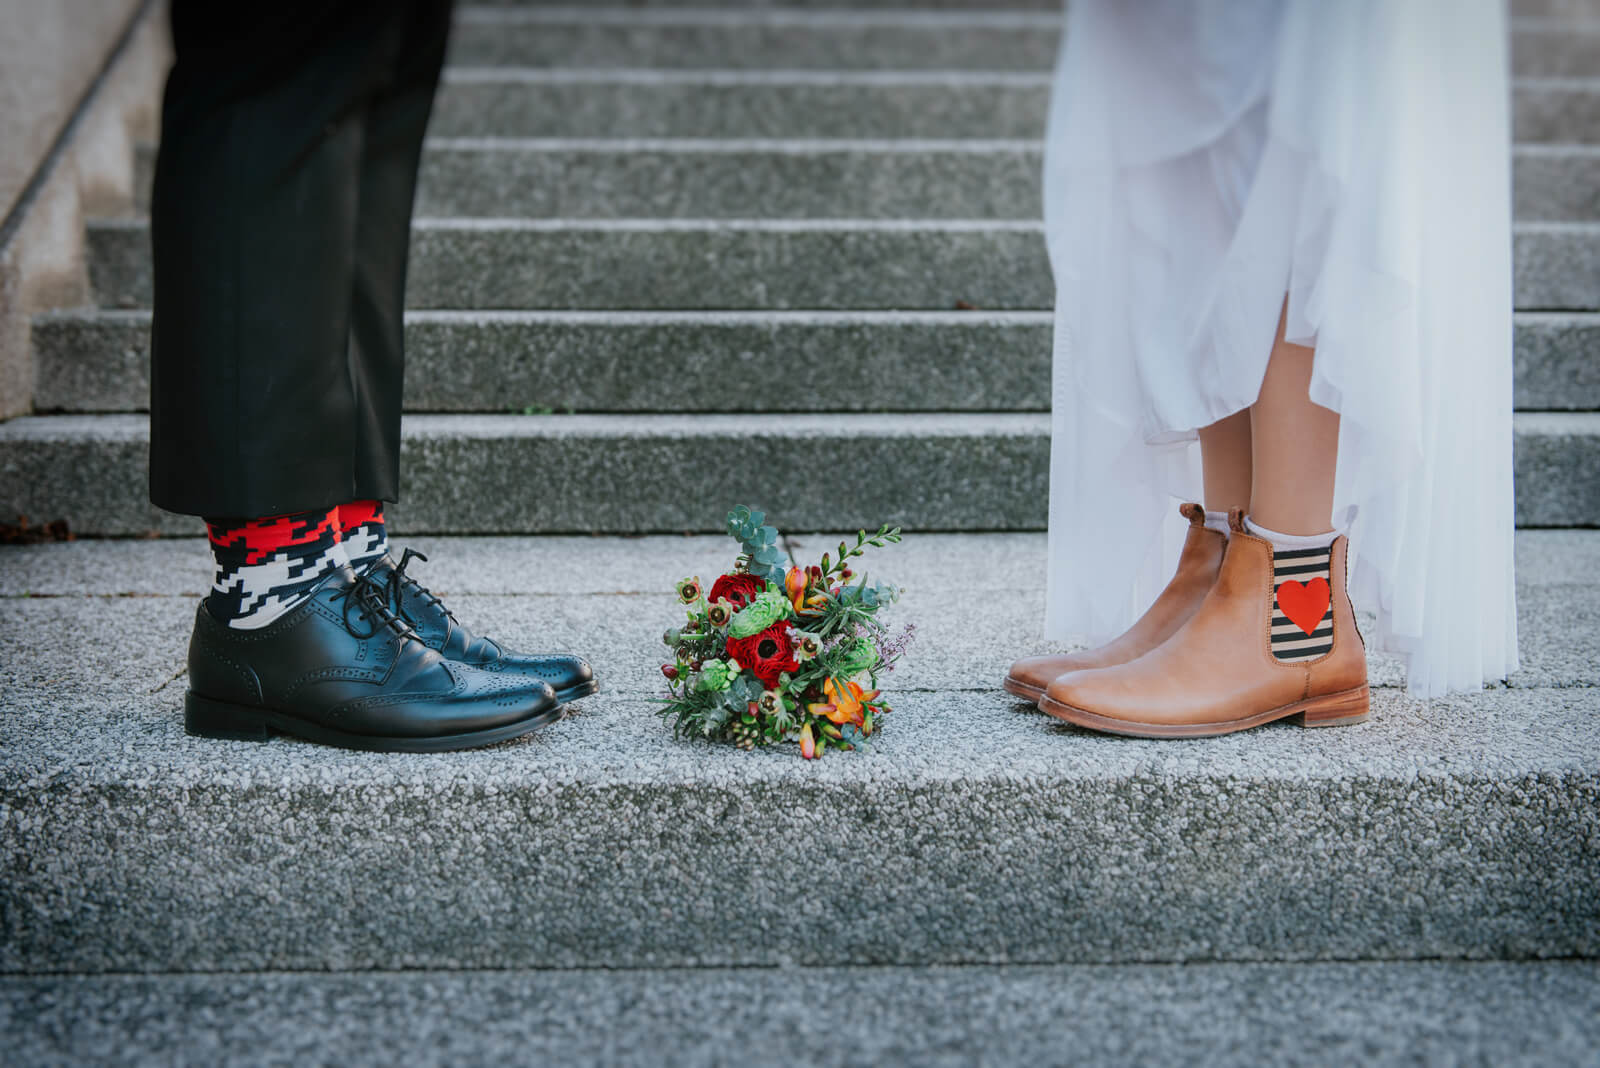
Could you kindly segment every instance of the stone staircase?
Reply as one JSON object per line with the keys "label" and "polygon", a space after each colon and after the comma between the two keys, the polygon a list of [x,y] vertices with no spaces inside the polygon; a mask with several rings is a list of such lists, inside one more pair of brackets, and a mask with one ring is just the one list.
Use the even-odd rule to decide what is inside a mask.
{"label": "stone staircase", "polygon": [[[734,3],[714,8],[511,5],[462,9],[423,167],[409,293],[407,425],[399,528],[428,533],[630,532],[716,529],[718,514],[700,501],[767,497],[767,472],[785,469],[791,489],[770,506],[787,529],[892,521],[923,530],[1041,529],[1046,513],[1051,282],[1039,225],[1040,137],[1061,21],[1053,3],[975,5],[975,10],[876,3],[849,10]],[[1542,15],[1514,19],[1517,516],[1524,526],[1600,525],[1600,168],[1600,28],[1524,5]],[[149,235],[142,217],[96,220],[87,235],[94,306],[46,315],[36,325],[38,416],[0,424],[0,512],[66,520],[83,534],[192,533],[194,521],[158,514],[144,497],[148,376]],[[851,493],[830,493],[821,480],[842,464],[854,469]]]}
{"label": "stone staircase", "polygon": [[[1093,736],[1027,711],[995,688],[1011,658],[1040,648],[1050,289],[1037,220],[1038,148],[1059,19],[1049,0],[874,0],[844,12],[796,1],[681,8],[665,0],[641,7],[463,7],[423,173],[408,324],[405,543],[431,554],[421,576],[471,625],[516,645],[579,648],[601,667],[604,690],[556,727],[491,750],[423,757],[190,739],[181,732],[184,645],[210,555],[192,536],[0,547],[0,1038],[10,1062],[491,1062],[939,1064],[1186,1061],[1594,1063],[1600,1022],[1600,620],[1586,575],[1600,566],[1600,531],[1525,528],[1516,535],[1524,668],[1503,688],[1429,704],[1405,697],[1397,663],[1372,656],[1373,722],[1328,732],[1283,725],[1207,742],[1169,743]],[[812,761],[677,742],[653,714],[659,633],[675,617],[671,580],[726,567],[731,541],[648,533],[705,530],[743,499],[769,504],[803,558],[838,540],[806,531],[896,520],[915,533],[870,566],[908,589],[895,618],[918,623],[919,642],[889,681],[897,708],[872,751]],[[1600,10],[1586,0],[1518,0],[1512,45],[1516,68],[1518,518],[1528,528],[1600,524]],[[92,224],[94,308],[54,311],[36,322],[39,414],[0,424],[0,508],[94,533],[195,532],[144,503],[147,267],[145,223],[133,217]]]}

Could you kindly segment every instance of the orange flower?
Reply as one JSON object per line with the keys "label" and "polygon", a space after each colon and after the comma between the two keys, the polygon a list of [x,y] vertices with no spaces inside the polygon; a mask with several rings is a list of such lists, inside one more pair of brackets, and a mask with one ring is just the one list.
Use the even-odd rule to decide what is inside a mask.
{"label": "orange flower", "polygon": [[[852,722],[859,725],[863,723],[863,699],[870,700],[859,685],[853,681],[845,681],[843,691],[838,687],[833,679],[829,678],[824,683],[824,692],[833,705],[832,710],[826,713],[828,719],[837,725]],[[875,690],[871,696],[876,696]]]}
{"label": "orange flower", "polygon": [[801,728],[799,739],[801,753],[804,759],[813,759],[816,755],[816,744],[811,726],[808,722]]}
{"label": "orange flower", "polygon": [[804,606],[805,594],[807,579],[803,570],[798,567],[791,567],[785,575],[785,589],[797,614]]}

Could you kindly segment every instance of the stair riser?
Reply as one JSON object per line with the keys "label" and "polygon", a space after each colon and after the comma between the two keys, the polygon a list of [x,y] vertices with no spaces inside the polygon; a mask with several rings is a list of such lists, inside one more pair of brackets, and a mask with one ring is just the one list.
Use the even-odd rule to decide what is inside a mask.
{"label": "stair riser", "polygon": [[690,14],[667,23],[633,19],[541,21],[459,18],[452,32],[450,63],[465,66],[494,65],[528,67],[787,70],[1050,70],[1056,63],[1059,19],[1043,12],[999,26],[963,19],[951,22],[892,16],[871,20],[810,17],[773,21],[759,17],[702,19]]}
{"label": "stair riser", "polygon": [[[974,10],[986,7],[1003,10],[1060,12],[1066,5],[1060,0],[995,0],[987,5],[981,0],[849,0],[848,5],[841,0],[594,0],[589,7],[664,9],[683,8],[747,10],[774,9],[837,9],[845,6],[854,9]],[[1511,0],[1509,7],[1512,15],[1520,17],[1600,19],[1600,0]],[[474,0],[476,6],[487,8],[528,8],[573,7],[572,0]]]}
{"label": "stair riser", "polygon": [[[143,782],[136,799],[67,771],[47,782],[6,787],[7,822],[0,829],[0,970],[11,972],[933,964],[1592,956],[1600,952],[1599,774],[1481,780],[1442,776],[1264,782],[1222,780],[1184,760],[1175,767],[1101,781],[991,778],[928,782],[691,781],[680,784],[513,782],[489,790],[450,779],[348,788],[304,778],[271,785]],[[213,759],[228,760],[232,746],[172,739]]]}
{"label": "stair riser", "polygon": [[1571,153],[1550,147],[1517,152],[1514,158],[1514,214],[1519,221],[1572,222],[1591,222],[1600,220],[1600,151],[1595,148]]}
{"label": "stair riser", "polygon": [[[1043,416],[1005,424],[1007,433],[931,428],[920,434],[863,435],[861,427],[842,425],[832,433],[785,434],[777,423],[771,437],[747,432],[655,433],[643,422],[624,435],[583,433],[559,416],[528,416],[486,427],[461,422],[485,417],[413,417],[408,423],[401,459],[404,503],[394,511],[405,530],[432,533],[664,532],[707,529],[705,501],[756,500],[771,496],[773,471],[785,472],[786,526],[796,530],[869,527],[885,521],[923,530],[1036,530],[1045,527],[1048,478],[1048,420]],[[43,439],[12,434],[0,437],[0,517],[26,515],[37,523],[62,518],[83,534],[193,533],[195,521],[159,512],[146,499],[147,443],[142,428],[95,437],[66,433]],[[1600,526],[1600,435],[1519,431],[1516,435],[1517,523],[1522,526]]]}
{"label": "stair riser", "polygon": [[[1041,151],[1036,145],[1000,144],[985,148],[892,147],[700,148],[678,146],[558,147],[473,143],[436,139],[425,150],[415,210],[420,217],[568,219],[1037,219],[1041,214]],[[1522,222],[1600,222],[1600,152],[1566,148],[1530,148],[1514,157],[1515,217]],[[153,151],[147,146],[139,151],[139,203],[147,204]]]}
{"label": "stair riser", "polygon": [[[508,412],[532,407],[599,412],[950,410],[1045,410],[1049,404],[1050,323],[1044,312],[998,318],[976,313],[831,321],[826,317],[660,319],[621,315],[612,320],[521,322],[487,316],[454,319],[420,313],[407,322],[406,406],[409,411]],[[40,411],[128,411],[148,409],[149,371],[147,315],[84,319],[55,317],[37,322],[33,337],[38,360],[36,403]]]}
{"label": "stair riser", "polygon": [[[683,229],[646,225],[621,229],[575,226],[544,229],[486,223],[480,226],[423,225],[414,230],[407,301],[410,307],[473,309],[952,309],[961,301],[989,310],[1050,309],[1054,292],[1042,238],[1036,229],[845,226],[837,228]],[[1589,310],[1600,306],[1600,234],[1594,227],[1531,228],[1516,235],[1517,308]],[[89,231],[91,285],[100,304],[112,307],[149,307],[151,296],[148,230],[143,224],[96,224]]]}
{"label": "stair riser", "polygon": [[[690,13],[646,19],[622,13],[609,19],[499,17],[473,11],[454,26],[450,62],[463,66],[787,70],[1051,70],[1057,61],[1059,19],[1044,13],[1009,18],[985,12],[982,19],[940,20],[889,14],[863,19],[821,14],[801,17],[717,16],[708,19]],[[1593,77],[1600,68],[1600,33],[1545,23],[1522,23],[1512,30],[1512,73],[1524,77]]]}
{"label": "stair riser", "polygon": [[[685,8],[743,10],[784,9],[837,9],[843,7],[854,9],[970,10],[983,8],[1023,11],[1059,12],[1066,6],[1061,0],[983,0],[847,0],[749,0],[594,0],[589,7],[664,9]],[[1511,0],[1510,12],[1520,17],[1554,17],[1600,19],[1600,0]],[[572,8],[574,0],[474,0],[476,6],[487,8]]]}
{"label": "stair riser", "polygon": [[1600,144],[1600,71],[1592,71],[1589,76],[1593,79],[1587,86],[1562,88],[1535,86],[1517,87],[1513,91],[1514,121],[1514,139],[1520,143]]}
{"label": "stair riser", "polygon": [[987,150],[776,150],[688,151],[626,147],[613,151],[440,148],[429,150],[419,180],[417,212],[424,217],[832,219],[1035,219],[1041,216],[1039,151],[1033,147],[997,147]]}
{"label": "stair riser", "polygon": [[[799,411],[1039,411],[1048,409],[1052,331],[1048,312],[993,317],[977,312],[935,316],[830,318],[778,316],[763,320],[624,316],[521,321],[508,317],[413,313],[407,324],[406,408],[418,412],[519,412],[529,407],[582,412]],[[49,316],[35,322],[36,407],[43,412],[131,412],[149,408],[149,317],[143,314]],[[1514,406],[1520,409],[1586,411],[1600,409],[1600,317],[1524,314],[1516,317]]]}
{"label": "stair riser", "polygon": [[[1065,1049],[1075,1064],[1245,1064],[1267,1049],[1278,1064],[1390,1064],[1579,1065],[1600,1045],[1600,962],[1543,961],[1507,963],[1426,962],[928,968],[856,969],[711,969],[118,976],[31,976],[0,980],[0,1017],[13,1021],[6,1035],[14,1064],[103,1064],[110,1049],[126,1064],[168,1064],[176,1051],[202,1048],[219,1063],[243,1062],[268,1050],[282,1058],[341,1065],[522,1064],[658,1068],[662,1065],[961,1065],[1032,1066],[1060,1063]],[[871,1006],[819,1027],[817,1006]],[[1285,991],[1317,991],[1314,1005],[1284,1012]]]}
{"label": "stair riser", "polygon": [[[1038,139],[1045,126],[1049,85],[959,83],[903,85],[769,85],[759,81],[731,82],[726,79],[693,84],[583,81],[534,84],[459,80],[441,87],[429,129],[432,137],[802,139]],[[1514,89],[1515,137],[1519,143],[1595,144],[1600,141],[1600,88],[1529,86]],[[134,203],[148,205],[155,150],[150,143],[138,146]]]}
{"label": "stair riser", "polygon": [[[1050,89],[1042,74],[1038,85],[931,84],[909,85],[773,85],[754,80],[741,84],[635,84],[594,82],[538,84],[447,82],[437,98],[430,126],[432,136],[708,138],[926,138],[1032,139],[1040,137],[1045,127]],[[1600,141],[1600,88],[1527,85],[1513,88],[1514,138],[1520,143],[1592,144]]]}
{"label": "stair riser", "polygon": [[[652,226],[624,229],[423,226],[413,233],[407,302],[410,307],[473,309],[913,309],[952,310],[959,300],[991,310],[1049,308],[1053,291],[1043,241],[1035,229],[665,229]],[[147,229],[142,226],[92,227],[91,282],[102,303],[122,307],[148,307],[151,291]]]}
{"label": "stair riser", "polygon": [[[562,84],[478,84],[446,81],[438,96],[429,129],[431,136],[711,138],[1006,138],[1035,139],[1043,134],[1049,85],[922,84],[918,85],[772,85],[759,82],[626,84],[585,82]],[[1555,113],[1545,121],[1564,128],[1566,117]]]}

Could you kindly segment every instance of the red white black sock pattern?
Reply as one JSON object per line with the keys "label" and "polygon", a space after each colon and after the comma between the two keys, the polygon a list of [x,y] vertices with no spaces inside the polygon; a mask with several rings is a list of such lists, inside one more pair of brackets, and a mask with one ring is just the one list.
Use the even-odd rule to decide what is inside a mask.
{"label": "red white black sock pattern", "polygon": [[341,535],[350,564],[358,571],[386,553],[388,549],[382,501],[366,500],[346,503],[339,507],[338,514]]}
{"label": "red white black sock pattern", "polygon": [[214,616],[231,627],[250,630],[264,627],[304,601],[314,587],[331,572],[347,563],[339,521],[339,508],[246,520],[207,520],[215,567],[214,585],[206,603]]}

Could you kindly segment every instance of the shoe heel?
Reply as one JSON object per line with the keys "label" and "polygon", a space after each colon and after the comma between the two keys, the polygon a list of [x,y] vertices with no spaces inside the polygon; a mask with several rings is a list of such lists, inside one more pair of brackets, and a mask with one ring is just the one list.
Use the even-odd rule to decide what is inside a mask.
{"label": "shoe heel", "polygon": [[1369,687],[1363,686],[1358,689],[1314,700],[1299,714],[1302,727],[1328,727],[1349,725],[1366,721],[1370,714]]}
{"label": "shoe heel", "polygon": [[206,698],[190,691],[185,697],[185,730],[190,735],[212,738],[266,742],[271,739],[271,731],[259,710]]}

